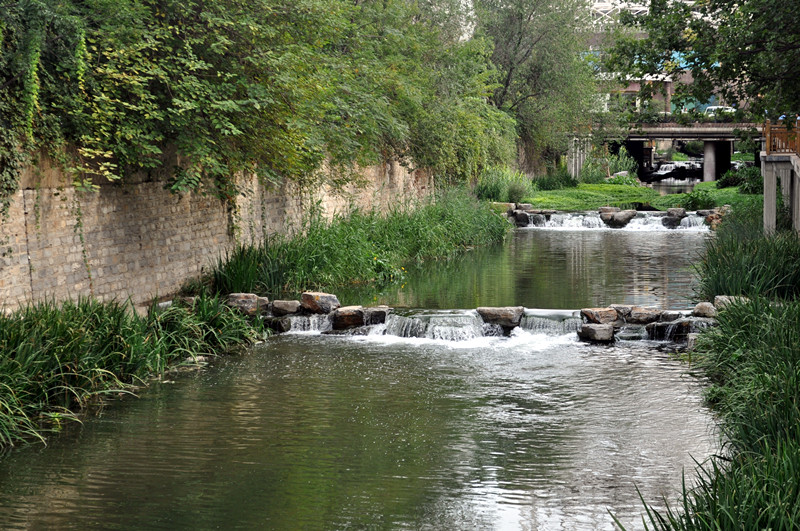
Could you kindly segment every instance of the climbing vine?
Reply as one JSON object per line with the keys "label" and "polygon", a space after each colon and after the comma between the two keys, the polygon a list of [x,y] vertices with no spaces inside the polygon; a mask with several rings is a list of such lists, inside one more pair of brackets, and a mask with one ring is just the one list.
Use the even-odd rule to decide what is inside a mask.
{"label": "climbing vine", "polygon": [[461,20],[452,2],[314,0],[184,0],[10,0],[0,12],[0,127],[9,133],[0,146],[0,175],[3,197],[14,188],[20,161],[18,154],[42,150],[76,154],[63,159],[78,189],[90,190],[103,180],[118,180],[164,167],[172,172],[166,188],[174,192],[201,191],[229,200],[238,194],[234,177],[241,172],[254,173],[266,181],[316,183],[323,165],[341,169],[333,177],[352,176],[346,169],[395,157],[411,164],[428,166],[452,180],[467,180],[482,168],[513,155],[514,123],[487,100],[496,75],[490,61],[486,42],[479,39],[464,41],[458,32],[441,32]]}

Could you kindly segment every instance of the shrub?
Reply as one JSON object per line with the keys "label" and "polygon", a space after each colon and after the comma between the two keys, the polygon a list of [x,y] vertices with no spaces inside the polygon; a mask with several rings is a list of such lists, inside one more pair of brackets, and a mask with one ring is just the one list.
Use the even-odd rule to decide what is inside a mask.
{"label": "shrub", "polygon": [[735,170],[727,170],[720,179],[716,181],[716,187],[719,189],[734,187],[739,186],[743,180],[742,176],[739,171]]}
{"label": "shrub", "polygon": [[638,165],[635,159],[630,156],[625,148],[621,147],[618,155],[603,154],[601,155],[595,152],[591,158],[587,160],[582,169],[580,175],[580,180],[585,183],[592,184],[597,184],[605,182],[605,180],[614,174],[622,172],[627,172],[630,174],[636,174],[638,169]]}
{"label": "shrub", "polygon": [[763,193],[763,177],[760,168],[756,167],[747,167],[742,169],[738,172],[741,178],[741,183],[739,186],[739,191],[744,194],[759,194]]}
{"label": "shrub", "polygon": [[474,189],[475,195],[480,199],[485,200],[505,202],[518,202],[533,191],[533,187],[531,181],[523,173],[511,169],[506,166],[497,166],[485,169],[479,177]]}
{"label": "shrub", "polygon": [[606,184],[611,184],[631,186],[641,186],[641,184],[636,176],[628,174],[629,175],[618,175],[606,180]]}
{"label": "shrub", "polygon": [[681,206],[687,210],[694,210],[709,209],[715,207],[715,202],[713,196],[706,190],[695,190],[684,197],[681,202]]}
{"label": "shrub", "polygon": [[534,181],[535,188],[540,191],[547,191],[558,190],[566,188],[573,188],[578,186],[578,180],[569,174],[566,168],[560,166],[556,168],[549,169],[546,175],[535,178]]}

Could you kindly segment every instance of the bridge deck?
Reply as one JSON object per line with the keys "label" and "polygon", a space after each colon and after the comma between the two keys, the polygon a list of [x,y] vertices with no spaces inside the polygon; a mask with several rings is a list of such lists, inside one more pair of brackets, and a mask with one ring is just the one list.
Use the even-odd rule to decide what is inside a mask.
{"label": "bridge deck", "polygon": [[627,138],[631,140],[674,139],[711,141],[736,140],[736,131],[756,129],[760,136],[763,130],[763,124],[757,123],[722,123],[711,122],[707,123],[682,124],[672,123],[646,124],[637,124],[631,128]]}

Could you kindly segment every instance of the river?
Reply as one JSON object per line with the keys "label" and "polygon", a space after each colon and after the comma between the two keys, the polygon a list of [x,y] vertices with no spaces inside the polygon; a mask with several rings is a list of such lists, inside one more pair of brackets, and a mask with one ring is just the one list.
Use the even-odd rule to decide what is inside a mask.
{"label": "river", "polygon": [[[81,425],[70,425],[46,446],[34,445],[11,451],[0,460],[0,523],[3,528],[204,529],[364,529],[499,530],[614,529],[611,512],[632,529],[640,528],[643,509],[636,489],[650,502],[677,498],[684,470],[691,479],[695,463],[718,449],[711,416],[702,404],[701,386],[663,344],[625,340],[608,347],[579,343],[574,333],[557,324],[523,327],[507,337],[471,335],[403,337],[384,333],[360,336],[330,336],[311,331],[278,336],[244,354],[225,358],[196,373],[174,375],[143,390],[139,399],[120,398]],[[676,309],[691,307],[691,265],[707,236],[703,230],[611,230],[564,228],[517,230],[502,247],[474,250],[460,260],[410,272],[404,283],[376,295],[342,294],[345,303],[387,303],[399,308],[399,313],[460,322],[480,305],[522,305],[533,310],[530,321],[540,323],[536,315],[612,303],[644,304]]]}

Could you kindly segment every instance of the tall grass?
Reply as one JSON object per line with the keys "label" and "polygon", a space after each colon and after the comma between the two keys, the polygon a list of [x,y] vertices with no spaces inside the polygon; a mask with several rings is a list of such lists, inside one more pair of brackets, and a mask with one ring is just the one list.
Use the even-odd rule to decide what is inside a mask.
{"label": "tall grass", "polygon": [[176,362],[202,354],[213,354],[216,350],[255,340],[256,330],[246,320],[224,305],[215,297],[200,296],[192,307],[176,305],[162,311],[152,306],[146,316],[138,316],[129,305],[112,302],[102,303],[89,298],[61,303],[45,302],[29,305],[9,315],[0,315],[0,447],[31,437],[42,439],[44,433],[58,425],[63,418],[74,419],[78,410],[105,393],[128,391],[149,376],[162,373]]}
{"label": "tall grass", "polygon": [[732,214],[721,227],[715,238],[708,241],[704,255],[696,265],[699,278],[697,293],[702,300],[712,300],[715,295],[737,295],[752,296],[761,295],[774,298],[788,299],[800,296],[800,237],[793,231],[782,231],[764,238],[759,211],[739,211]]}
{"label": "tall grass", "polygon": [[501,241],[509,229],[507,221],[464,190],[451,190],[411,208],[398,208],[384,215],[376,211],[356,210],[346,217],[338,216],[328,222],[318,215],[307,219],[296,237],[271,236],[256,245],[241,245],[226,255],[219,258],[211,274],[212,290],[221,293],[245,291],[275,297],[310,289],[331,289],[356,283],[380,284],[403,277],[405,264],[436,259],[447,259],[471,247]]}
{"label": "tall grass", "polygon": [[723,444],[722,455],[712,457],[699,467],[697,480],[683,489],[682,502],[661,512],[647,505],[644,523],[647,529],[705,530],[796,529],[800,526],[800,272],[800,240],[794,232],[781,232],[765,237],[755,213],[739,211],[724,222],[717,238],[709,240],[705,255],[699,265],[702,298],[709,298],[716,294],[747,295],[720,311],[717,317],[718,326],[700,335],[694,357],[699,371],[708,379],[707,400],[718,411]]}
{"label": "tall grass", "polygon": [[723,529],[796,529],[800,520],[800,301],[778,303],[762,297],[732,304],[718,315],[719,326],[703,335],[696,356],[699,366],[711,381],[706,396],[720,413],[722,430],[726,443],[724,455],[712,458],[699,469],[699,476],[694,485],[684,488],[682,506],[662,512],[647,508],[646,528],[654,529],[718,530]]}
{"label": "tall grass", "polygon": [[515,203],[520,202],[532,192],[534,188],[533,184],[530,179],[520,172],[512,169],[506,166],[497,166],[488,168],[482,171],[474,188],[474,193],[479,199],[486,200],[504,202],[511,202]]}

